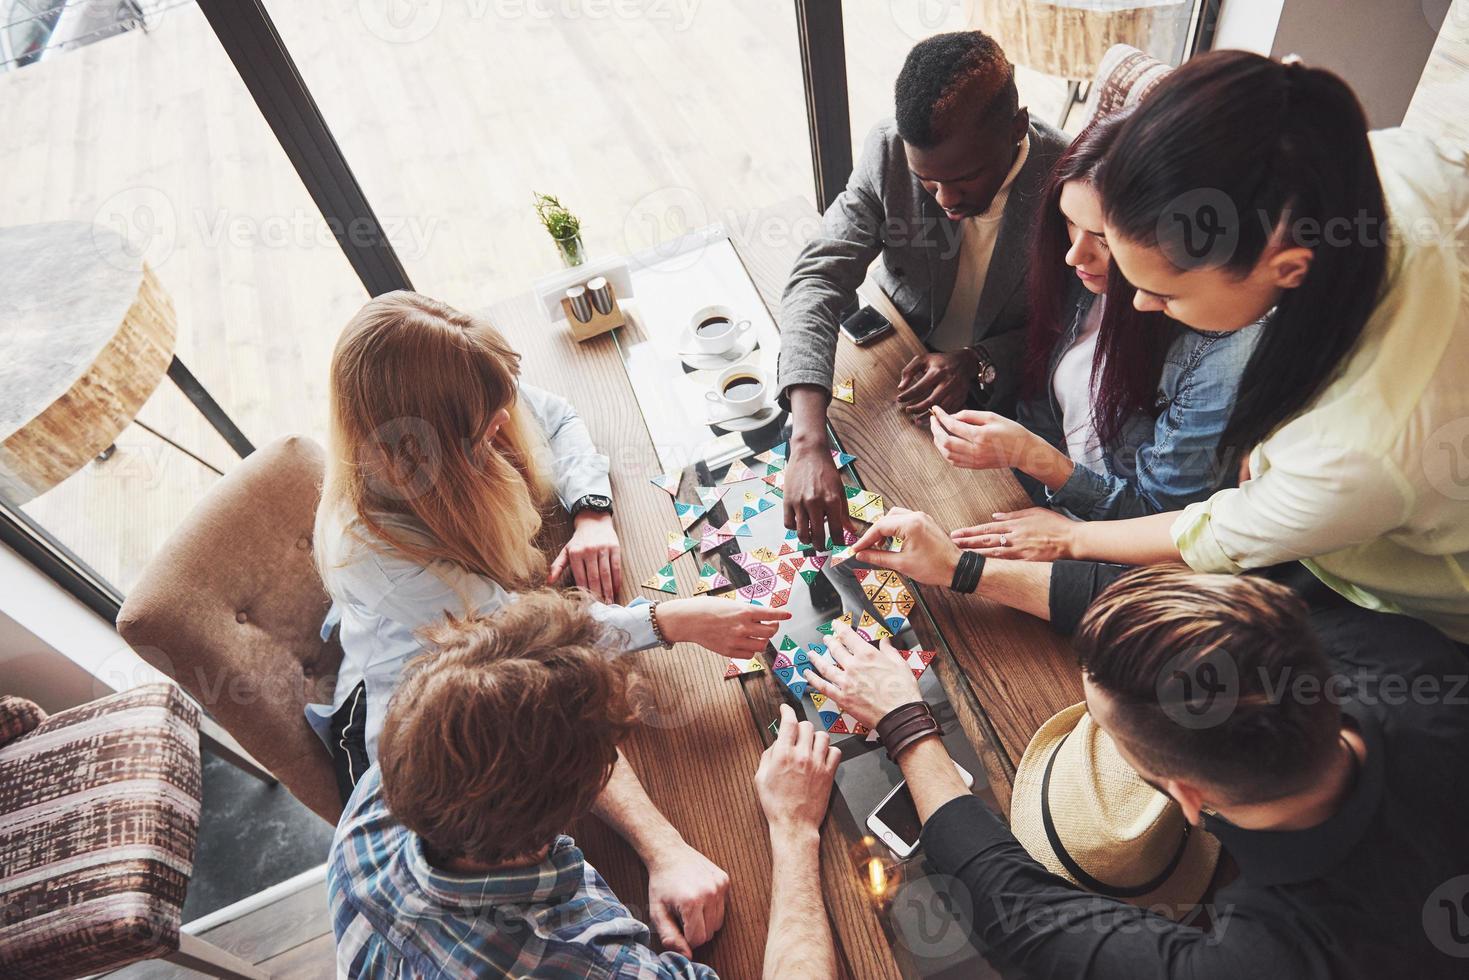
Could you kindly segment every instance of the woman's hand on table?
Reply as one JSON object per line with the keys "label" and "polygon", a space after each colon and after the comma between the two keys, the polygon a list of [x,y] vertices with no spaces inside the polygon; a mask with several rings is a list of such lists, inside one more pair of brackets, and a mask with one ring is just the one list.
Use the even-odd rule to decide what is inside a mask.
{"label": "woman's hand on table", "polygon": [[569,541],[558,554],[550,567],[547,582],[551,584],[561,581],[569,568],[575,585],[587,590],[603,602],[615,602],[622,583],[622,567],[620,545],[611,514],[584,510],[573,519],[574,531]]}
{"label": "woman's hand on table", "polygon": [[981,470],[1017,467],[1036,436],[1017,422],[992,412],[967,410],[951,414],[936,404],[931,411],[928,421],[934,445],[946,461],[957,468]]}
{"label": "woman's hand on table", "polygon": [[747,659],[757,656],[778,631],[778,623],[791,618],[791,612],[754,606],[741,601],[704,596],[691,598],[668,600],[657,605],[658,623],[665,637],[671,642],[694,642],[722,656]]}
{"label": "woman's hand on table", "polygon": [[1034,507],[1010,513],[994,513],[992,522],[956,530],[952,534],[952,540],[959,547],[976,550],[987,557],[1032,561],[1051,561],[1073,558],[1075,554],[1075,532],[1084,524],[1047,508]]}
{"label": "woman's hand on table", "polygon": [[918,681],[911,669],[887,639],[882,640],[879,646],[873,646],[849,627],[839,624],[827,647],[831,659],[812,656],[811,667],[803,675],[816,691],[832,699],[865,726],[875,728],[878,721],[894,709],[921,699]]}
{"label": "woman's hand on table", "polygon": [[[925,584],[947,586],[951,583],[961,550],[943,529],[927,514],[894,506],[863,533],[852,546],[854,557],[873,566],[891,569]],[[902,537],[902,550],[894,552],[876,549],[883,539],[893,536]]]}

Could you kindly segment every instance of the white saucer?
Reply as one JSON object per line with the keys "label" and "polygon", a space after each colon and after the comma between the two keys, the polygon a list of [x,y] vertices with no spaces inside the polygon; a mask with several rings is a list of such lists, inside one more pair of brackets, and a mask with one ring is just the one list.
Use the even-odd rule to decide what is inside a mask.
{"label": "white saucer", "polygon": [[753,414],[720,421],[714,421],[720,411],[728,411],[722,406],[712,405],[706,409],[705,419],[709,426],[733,432],[743,432],[758,429],[768,424],[780,414],[779,405],[769,403]]}
{"label": "white saucer", "polygon": [[[735,344],[723,354],[711,354],[679,353],[678,355],[684,364],[696,370],[716,370],[731,366],[750,354],[758,344],[758,328],[753,326],[736,339]],[[691,329],[685,327],[678,339],[677,352],[690,352],[695,348]]]}

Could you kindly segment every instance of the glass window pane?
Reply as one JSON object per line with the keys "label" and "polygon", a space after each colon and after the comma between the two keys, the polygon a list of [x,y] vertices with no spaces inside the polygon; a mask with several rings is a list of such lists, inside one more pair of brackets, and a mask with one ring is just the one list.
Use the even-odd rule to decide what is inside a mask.
{"label": "glass window pane", "polygon": [[813,186],[793,6],[788,0],[700,4],[689,0],[475,0],[471,2],[380,0],[330,4],[269,0],[267,6],[369,199],[383,220],[417,289],[461,307],[475,308],[528,289],[535,278],[559,267],[558,253],[531,206],[534,191],[555,195],[580,218],[587,253],[593,258],[627,253],[715,221],[735,222],[754,209],[798,195],[811,199]]}
{"label": "glass window pane", "polygon": [[[34,0],[0,5],[6,27],[0,35],[0,173],[5,174],[3,234],[28,225],[57,249],[21,291],[10,281],[11,301],[29,304],[24,341],[9,310],[0,337],[0,360],[26,359],[16,370],[34,384],[44,360],[55,370],[52,389],[8,387],[0,402],[0,444],[18,440],[70,389],[91,393],[66,413],[64,428],[47,432],[46,461],[33,449],[21,460],[0,453],[0,484],[22,472],[5,496],[125,594],[147,562],[211,485],[239,459],[161,369],[174,352],[257,446],[291,431],[321,436],[327,362],[336,332],[366,295],[201,12],[193,3],[147,2],[148,30],[132,29],[140,6],[127,0]],[[157,290],[157,318],[171,321],[172,331],[147,332],[159,345],[145,358],[120,328],[144,260]],[[65,313],[69,295],[114,303],[84,341]],[[67,221],[85,230],[61,245]],[[117,448],[105,461],[90,461],[110,446]]]}

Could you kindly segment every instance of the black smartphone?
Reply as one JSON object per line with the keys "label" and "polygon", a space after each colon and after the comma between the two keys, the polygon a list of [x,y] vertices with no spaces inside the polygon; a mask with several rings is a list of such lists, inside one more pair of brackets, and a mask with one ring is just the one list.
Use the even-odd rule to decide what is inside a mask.
{"label": "black smartphone", "polygon": [[843,319],[840,325],[841,332],[855,344],[861,346],[868,344],[892,332],[892,324],[872,306],[865,306]]}

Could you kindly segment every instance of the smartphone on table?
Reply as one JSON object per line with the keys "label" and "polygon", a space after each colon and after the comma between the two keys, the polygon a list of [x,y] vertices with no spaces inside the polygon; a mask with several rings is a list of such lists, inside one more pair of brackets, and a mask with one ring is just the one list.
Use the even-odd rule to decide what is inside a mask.
{"label": "smartphone on table", "polygon": [[871,306],[865,306],[841,320],[840,331],[857,346],[865,346],[892,332],[894,327],[881,313]]}
{"label": "smartphone on table", "polygon": [[[922,826],[914,803],[905,781],[900,781],[877,806],[867,818],[866,826],[900,858],[908,858],[918,846]],[[953,762],[967,788],[973,788],[973,776],[955,761]]]}

